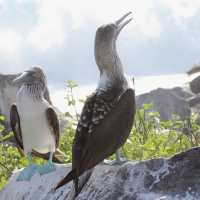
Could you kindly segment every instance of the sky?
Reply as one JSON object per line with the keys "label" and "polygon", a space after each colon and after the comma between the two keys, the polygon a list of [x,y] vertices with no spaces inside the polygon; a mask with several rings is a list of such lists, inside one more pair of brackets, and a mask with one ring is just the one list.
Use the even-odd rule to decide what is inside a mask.
{"label": "sky", "polygon": [[99,72],[94,59],[94,39],[97,28],[103,24],[117,20],[127,13],[132,12],[126,19],[134,18],[121,32],[117,41],[117,49],[123,65],[125,74],[129,77],[133,77],[141,79],[137,77],[160,76],[182,74],[189,70],[200,58],[200,0],[159,0],[122,0],[124,1],[104,0],[99,1],[91,0],[27,0],[0,0],[0,74],[14,74],[22,72],[26,67],[34,64],[42,67],[46,75],[48,84],[51,92],[55,94],[58,90],[66,86],[66,80],[70,78],[82,87],[86,85],[91,88],[97,84],[99,77]]}

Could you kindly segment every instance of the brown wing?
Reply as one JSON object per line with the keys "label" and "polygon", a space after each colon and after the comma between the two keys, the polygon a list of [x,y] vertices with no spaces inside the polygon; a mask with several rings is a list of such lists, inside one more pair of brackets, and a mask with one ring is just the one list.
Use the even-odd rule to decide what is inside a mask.
{"label": "brown wing", "polygon": [[[135,111],[136,111],[135,104],[135,92],[131,89],[127,89],[125,93],[121,97],[118,101],[108,102],[102,101],[105,96],[98,97],[97,92],[93,93],[87,100],[83,108],[80,120],[78,124],[74,140],[73,142],[72,169],[57,185],[55,189],[57,189],[63,185],[74,179],[75,185],[75,196],[77,196],[80,191],[84,186],[87,181],[91,175],[92,171],[90,170],[106,158],[116,152],[118,148],[122,146],[128,137],[130,133],[134,121]],[[83,177],[82,183],[78,183],[78,179],[83,173]]]}
{"label": "brown wing", "polygon": [[21,131],[20,124],[20,120],[17,109],[17,104],[13,103],[15,104],[12,104],[10,111],[10,123],[12,130],[13,131],[16,142],[16,145],[18,149],[21,156],[24,157],[25,155],[24,151],[23,150],[23,144]]}
{"label": "brown wing", "polygon": [[74,169],[77,165],[80,160],[81,160],[82,152],[85,142],[86,138],[87,140],[87,135],[89,130],[89,126],[93,113],[93,107],[95,102],[97,98],[97,95],[95,91],[93,94],[88,97],[86,101],[82,110],[82,111],[79,122],[78,123],[75,135],[73,142],[72,153],[72,169]]}
{"label": "brown wing", "polygon": [[[94,95],[85,103],[89,104],[86,106],[89,108],[93,106],[94,113],[87,113],[85,119],[85,123],[81,123],[87,125],[87,127],[83,127],[80,131],[77,130],[73,146],[73,169],[78,167],[78,176],[82,174],[85,171],[92,168],[98,164],[102,161],[107,157],[115,153],[117,149],[121,147],[129,136],[133,124],[135,112],[135,94],[132,89],[128,89],[115,104],[115,102],[107,102],[106,108],[102,109],[102,105],[99,105],[96,109],[94,104],[98,105],[97,101],[98,97]],[[92,122],[86,123],[87,119],[91,118],[92,115]],[[99,120],[101,118],[104,120]]]}
{"label": "brown wing", "polygon": [[55,111],[52,107],[49,107],[46,111],[47,118],[49,122],[49,124],[53,130],[54,136],[55,137],[56,149],[58,148],[60,139],[60,134],[59,125],[59,121],[57,115]]}
{"label": "brown wing", "polygon": [[[23,142],[22,137],[20,125],[20,118],[17,109],[17,104],[13,104],[11,107],[10,112],[10,124],[16,141],[16,145],[21,156],[24,157],[25,155],[23,146]],[[42,158],[48,161],[50,153],[42,154],[34,150],[32,150],[31,155]],[[63,163],[59,160],[54,156],[53,155],[52,161],[56,163]]]}
{"label": "brown wing", "polygon": [[133,89],[128,89],[121,97],[117,102],[114,107],[114,109],[112,109],[105,115],[103,120],[99,123],[95,125],[92,131],[88,136],[82,152],[82,158],[80,164],[80,168],[79,170],[81,173],[87,170],[92,168],[109,156],[113,154],[124,144],[128,137],[130,133],[131,129],[133,125],[135,113],[135,95]]}

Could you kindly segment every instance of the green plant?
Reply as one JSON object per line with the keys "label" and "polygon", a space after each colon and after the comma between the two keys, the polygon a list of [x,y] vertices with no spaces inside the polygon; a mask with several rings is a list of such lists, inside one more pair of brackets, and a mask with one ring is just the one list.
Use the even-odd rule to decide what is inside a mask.
{"label": "green plant", "polygon": [[[78,84],[75,83],[71,80],[73,79],[68,79],[67,82],[68,83],[65,89],[66,91],[67,89],[67,96],[66,98],[68,102],[69,107],[70,106],[72,105],[74,107],[75,113],[75,117],[78,121],[78,115],[76,107],[76,100],[74,98],[73,92],[74,88],[78,87]],[[66,111],[65,116],[72,118],[74,117],[68,112],[67,113]]]}
{"label": "green plant", "polygon": [[147,110],[154,104],[152,102],[148,104],[143,104],[143,109],[139,110],[136,112],[134,125],[127,141],[121,150],[122,155],[137,161],[141,161],[141,160],[159,157],[168,157],[173,155],[178,152],[189,149],[191,147],[198,146],[200,141],[200,126],[195,122],[194,115],[191,117],[181,122],[180,117],[179,117],[172,114],[171,119],[165,122],[156,122],[159,117],[159,112],[148,113]]}
{"label": "green plant", "polygon": [[[8,146],[5,142],[6,139],[13,136],[13,135],[11,132],[9,135],[5,136],[3,136],[4,125],[0,124],[0,190],[7,181],[12,174],[12,172],[14,169],[15,164],[17,155],[15,150],[13,151],[14,148],[12,146]],[[0,116],[0,120],[4,120],[4,117],[2,116]]]}

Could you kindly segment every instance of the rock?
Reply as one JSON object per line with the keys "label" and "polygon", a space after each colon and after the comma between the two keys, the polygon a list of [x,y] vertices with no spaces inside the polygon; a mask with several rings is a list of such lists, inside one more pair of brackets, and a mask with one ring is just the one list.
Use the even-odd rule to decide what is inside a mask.
{"label": "rock", "polygon": [[192,92],[196,94],[198,94],[200,91],[200,76],[198,76],[190,82],[190,87]]}
{"label": "rock", "polygon": [[[200,200],[200,146],[177,154],[169,158],[159,158],[143,161],[137,163],[133,162],[126,163],[120,166],[110,166],[103,164],[96,166],[91,177],[76,200],[154,200],[159,200],[163,199],[168,200]],[[54,172],[41,176],[37,174],[32,177],[30,181],[16,182],[16,178],[21,170],[14,173],[7,184],[0,192],[1,199],[11,200],[18,199],[34,200],[38,199],[47,200],[59,200],[68,199],[68,195],[73,182],[67,184],[55,191],[54,188],[56,184],[71,168],[71,164],[61,165],[57,164]]]}
{"label": "rock", "polygon": [[160,120],[163,121],[167,121],[171,118],[171,114],[179,115],[178,116],[182,119],[180,120],[184,120],[191,115],[191,111],[189,105],[185,99],[179,98],[172,93],[169,89],[165,89],[159,88],[158,89],[150,91],[149,93],[142,94],[137,97],[137,108],[140,109],[142,108],[142,104],[147,104],[153,101],[153,106],[149,109],[149,113],[150,112],[158,111],[160,115]]}
{"label": "rock", "polygon": [[200,104],[200,94],[196,94],[198,95],[191,97],[187,99],[187,101],[190,107],[197,106]]}
{"label": "rock", "polygon": [[[0,115],[2,115],[5,117],[5,121],[1,121],[1,122],[5,127],[5,129],[3,133],[5,135],[12,131],[10,125],[10,108],[13,103],[16,103],[16,96],[18,91],[22,84],[16,84],[12,85],[11,82],[21,74],[11,75],[4,75],[0,74]],[[44,94],[44,98],[51,104],[52,104],[48,90],[48,88],[47,88]]]}
{"label": "rock", "polygon": [[200,59],[199,62],[198,60],[190,70],[186,72],[188,75],[189,76],[196,73],[200,72]]}
{"label": "rock", "polygon": [[184,85],[181,87],[176,87],[171,89],[167,89],[175,95],[175,96],[179,98],[186,99],[190,98],[194,96],[194,93],[192,93],[189,87],[189,85]]}

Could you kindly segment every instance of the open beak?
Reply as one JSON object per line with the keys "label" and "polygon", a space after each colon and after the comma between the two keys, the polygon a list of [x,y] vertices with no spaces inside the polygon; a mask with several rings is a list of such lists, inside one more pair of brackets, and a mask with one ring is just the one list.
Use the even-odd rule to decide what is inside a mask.
{"label": "open beak", "polygon": [[22,73],[22,75],[12,81],[12,84],[19,83],[24,82],[22,83],[27,83],[34,82],[33,78],[34,79],[35,78],[31,75],[33,74],[27,71],[26,71]]}
{"label": "open beak", "polygon": [[118,36],[121,31],[125,25],[127,25],[132,19],[133,18],[129,19],[121,24],[120,24],[128,15],[132,13],[133,12],[130,12],[126,14],[118,20],[116,22],[115,20],[116,27],[117,25],[117,29],[116,40]]}

